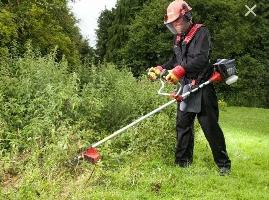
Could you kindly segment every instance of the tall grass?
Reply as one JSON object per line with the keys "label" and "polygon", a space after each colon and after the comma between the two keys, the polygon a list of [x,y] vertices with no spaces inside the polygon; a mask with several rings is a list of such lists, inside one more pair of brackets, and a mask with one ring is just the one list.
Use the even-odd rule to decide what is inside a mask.
{"label": "tall grass", "polygon": [[[144,77],[136,80],[128,69],[118,70],[111,64],[105,64],[96,66],[86,65],[78,65],[74,73],[69,72],[68,64],[64,59],[57,63],[53,51],[49,56],[41,57],[29,51],[24,57],[16,58],[9,57],[1,62],[0,86],[0,150],[1,162],[0,179],[4,185],[15,179],[32,180],[50,180],[55,178],[62,173],[72,174],[74,169],[69,162],[71,158],[87,146],[129,123],[135,119],[166,102],[166,98],[157,96],[158,83],[151,83]],[[104,155],[114,153],[116,159],[118,154],[129,155],[144,149],[151,149],[150,145],[156,149],[165,145],[170,138],[174,138],[172,134],[168,136],[166,130],[171,128],[170,118],[174,119],[173,106],[161,115],[159,120],[153,119],[134,128],[134,133],[127,133],[112,144],[105,146]],[[109,166],[119,162],[112,159],[105,164]],[[31,196],[31,188],[25,189],[20,189]],[[35,184],[30,187],[35,188]]]}

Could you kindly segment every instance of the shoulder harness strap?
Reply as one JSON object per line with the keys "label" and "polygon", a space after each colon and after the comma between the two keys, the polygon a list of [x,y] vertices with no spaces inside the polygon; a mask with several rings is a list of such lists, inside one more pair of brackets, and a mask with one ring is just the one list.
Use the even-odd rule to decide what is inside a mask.
{"label": "shoulder harness strap", "polygon": [[184,43],[187,45],[193,38],[198,31],[202,26],[205,26],[202,24],[195,24],[188,33],[183,42]]}

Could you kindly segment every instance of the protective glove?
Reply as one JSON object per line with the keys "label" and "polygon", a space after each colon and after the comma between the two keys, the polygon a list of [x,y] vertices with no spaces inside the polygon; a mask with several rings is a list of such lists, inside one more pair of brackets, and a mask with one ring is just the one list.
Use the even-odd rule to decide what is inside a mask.
{"label": "protective glove", "polygon": [[162,72],[166,69],[164,69],[160,66],[156,66],[158,67],[152,67],[149,69],[148,70],[148,78],[153,81],[154,81],[161,76]]}
{"label": "protective glove", "polygon": [[165,77],[166,81],[173,84],[177,84],[181,78],[183,78],[185,74],[185,69],[181,66],[177,65],[179,66],[177,66],[171,70],[167,71],[169,72],[167,76]]}

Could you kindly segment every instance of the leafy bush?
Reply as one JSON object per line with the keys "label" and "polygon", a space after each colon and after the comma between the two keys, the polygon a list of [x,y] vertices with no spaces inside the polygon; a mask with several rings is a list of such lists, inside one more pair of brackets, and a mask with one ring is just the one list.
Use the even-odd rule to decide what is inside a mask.
{"label": "leafy bush", "polygon": [[222,99],[218,100],[218,102],[219,110],[226,111],[227,107],[227,103]]}
{"label": "leafy bush", "polygon": [[57,129],[61,124],[71,120],[74,109],[79,102],[77,91],[78,87],[76,74],[67,74],[67,62],[63,61],[59,63],[54,62],[54,55],[52,54],[46,57],[39,57],[35,58],[33,55],[28,55],[24,58],[20,58],[17,60],[13,60],[8,67],[1,69],[1,89],[2,103],[0,107],[1,113],[1,117],[8,126],[9,135],[7,132],[1,137],[10,143],[5,142],[6,145],[22,148],[40,139],[44,142],[51,139],[51,129]]}
{"label": "leafy bush", "polygon": [[[71,159],[89,145],[99,140],[167,102],[167,98],[158,96],[159,82],[149,82],[144,75],[139,79],[134,78],[131,72],[123,67],[120,71],[113,65],[108,63],[103,65],[91,66],[82,65],[77,67],[77,73],[68,73],[68,64],[64,59],[60,62],[55,62],[55,56],[54,52],[45,57],[37,56],[30,49],[24,57],[13,58],[7,57],[7,62],[2,62],[0,78],[0,138],[0,149],[1,161],[0,182],[8,182],[7,180],[16,180],[25,177],[21,180],[19,193],[14,193],[13,197],[33,198],[44,195],[41,191],[46,189],[48,183],[55,184],[59,180],[79,174],[79,170],[88,170],[86,166],[75,168],[71,163]],[[175,111],[176,103],[152,118],[145,120],[114,140],[102,145],[102,154],[103,160],[100,164],[104,169],[124,162],[135,156],[141,155],[152,157],[160,156],[166,160],[171,158],[175,143]],[[37,180],[38,189],[32,184],[33,180]],[[51,192],[59,193],[60,188],[56,188]],[[171,85],[167,90],[172,90]]]}

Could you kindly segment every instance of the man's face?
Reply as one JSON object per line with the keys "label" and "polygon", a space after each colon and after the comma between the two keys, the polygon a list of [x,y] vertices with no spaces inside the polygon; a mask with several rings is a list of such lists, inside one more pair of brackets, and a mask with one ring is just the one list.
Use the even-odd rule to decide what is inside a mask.
{"label": "man's face", "polygon": [[174,27],[178,34],[182,34],[186,32],[189,26],[189,23],[183,20],[183,17],[182,17],[180,18],[179,18],[173,22],[172,23],[173,27]]}

